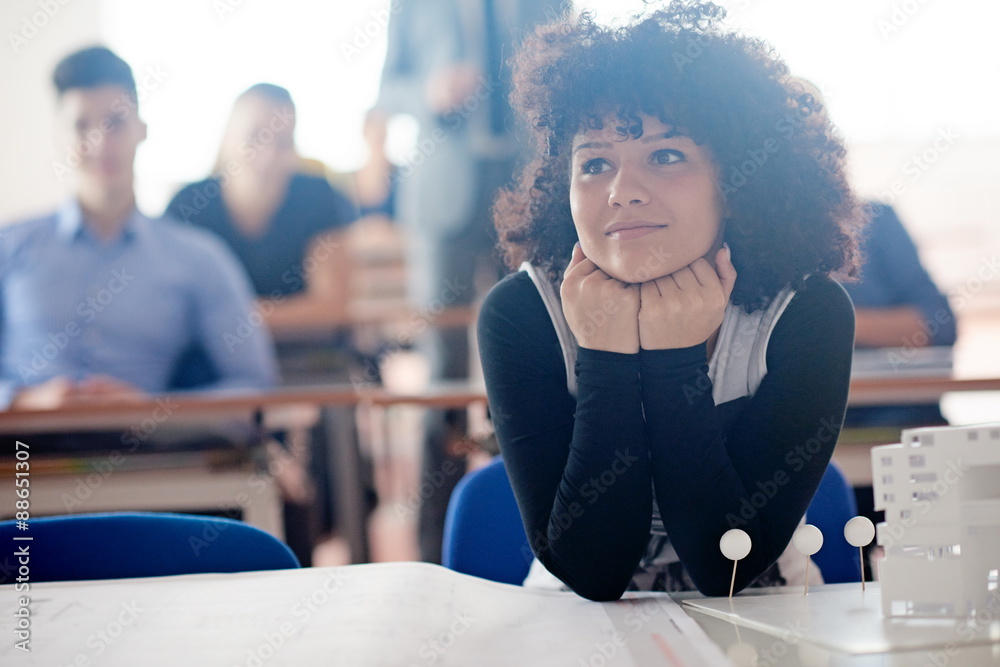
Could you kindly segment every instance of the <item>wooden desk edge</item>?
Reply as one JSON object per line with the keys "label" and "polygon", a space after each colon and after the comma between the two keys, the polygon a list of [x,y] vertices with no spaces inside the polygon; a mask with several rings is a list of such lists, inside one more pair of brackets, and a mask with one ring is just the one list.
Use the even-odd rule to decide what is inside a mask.
{"label": "wooden desk edge", "polygon": [[[379,406],[410,405],[441,409],[465,407],[488,400],[482,386],[464,385],[432,387],[422,393],[395,393],[378,386],[321,385],[313,387],[282,388],[261,392],[217,393],[179,393],[154,396],[142,401],[125,403],[97,403],[52,410],[0,411],[0,431],[9,431],[19,424],[44,422],[54,418],[93,417],[108,415],[142,418],[157,410],[166,408],[187,413],[207,413],[223,410],[244,410],[253,411],[291,405],[341,406],[375,405]],[[1000,378],[975,379],[921,378],[875,378],[852,380],[848,405],[886,405],[937,401],[943,393],[955,391],[1000,391]]]}
{"label": "wooden desk edge", "polygon": [[244,410],[250,412],[295,405],[355,407],[364,404],[383,406],[402,405],[413,405],[431,408],[460,408],[486,401],[485,389],[471,386],[430,388],[426,393],[394,393],[379,387],[354,387],[345,385],[282,389],[264,392],[166,394],[135,402],[109,403],[95,403],[91,405],[79,405],[53,410],[23,410],[0,412],[0,432],[8,432],[25,425],[36,425],[51,421],[98,418],[103,416],[141,419],[158,410],[187,414],[219,412],[229,410]]}
{"label": "wooden desk edge", "polygon": [[889,405],[900,405],[920,403],[933,403],[939,401],[942,395],[949,392],[988,391],[1000,391],[1000,378],[957,379],[934,377],[901,377],[897,378],[864,378],[851,380],[848,406]]}

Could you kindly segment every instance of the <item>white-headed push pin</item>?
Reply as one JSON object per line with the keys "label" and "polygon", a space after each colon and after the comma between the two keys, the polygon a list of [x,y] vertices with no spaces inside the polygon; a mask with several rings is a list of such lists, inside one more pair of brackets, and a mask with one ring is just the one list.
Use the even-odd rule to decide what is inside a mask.
{"label": "white-headed push pin", "polygon": [[751,549],[751,538],[745,531],[738,529],[731,529],[726,532],[720,540],[720,549],[724,556],[734,562],[729,595],[731,599],[733,592],[736,572],[737,562],[747,556]]}
{"label": "white-headed push pin", "polygon": [[810,524],[804,524],[797,529],[793,535],[792,542],[796,550],[803,554],[806,558],[806,569],[804,591],[804,595],[808,595],[810,557],[821,549],[823,542],[823,535],[819,528]]}
{"label": "white-headed push pin", "polygon": [[860,516],[856,516],[847,522],[844,529],[845,540],[852,545],[859,548],[859,561],[861,572],[862,591],[865,591],[865,580],[863,560],[863,548],[873,540],[875,536],[875,528],[871,520],[866,517]]}

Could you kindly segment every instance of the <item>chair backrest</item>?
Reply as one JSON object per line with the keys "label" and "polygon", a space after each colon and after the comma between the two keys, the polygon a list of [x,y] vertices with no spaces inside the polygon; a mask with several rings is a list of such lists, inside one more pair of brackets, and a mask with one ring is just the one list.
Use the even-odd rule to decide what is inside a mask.
{"label": "chair backrest", "polygon": [[823,546],[812,558],[821,571],[825,583],[859,582],[861,578],[860,566],[857,548],[850,545],[844,537],[844,525],[857,514],[856,501],[852,489],[839,469],[834,463],[830,462],[806,514],[806,521],[820,529],[824,537]]}
{"label": "chair backrest", "polygon": [[527,574],[533,557],[530,550],[514,495],[507,476],[502,459],[498,455],[486,466],[464,476],[455,487],[450,500],[445,521],[443,547],[443,565],[453,570],[494,581],[520,585]]}
{"label": "chair backrest", "polygon": [[[503,583],[521,584],[527,574],[532,557],[516,503],[501,457],[495,457],[487,466],[466,475],[454,489],[448,508],[444,530],[443,565],[453,570]],[[824,546],[811,558],[821,570],[825,583],[840,583],[861,581],[857,550],[844,539],[843,526],[858,513],[853,491],[838,467],[831,462],[807,511],[806,520],[820,529],[824,536]]]}
{"label": "chair backrest", "polygon": [[[27,530],[18,529],[16,520],[0,522],[0,542],[11,547],[9,554],[26,545],[30,555],[30,578],[32,582],[131,578],[200,573],[225,573],[246,571],[299,568],[299,562],[286,545],[268,533],[242,522],[224,518],[164,513],[127,512],[71,515],[30,519]],[[0,562],[0,583],[14,583],[18,569],[15,557],[10,564]],[[31,541],[14,541],[14,537],[31,537]]]}

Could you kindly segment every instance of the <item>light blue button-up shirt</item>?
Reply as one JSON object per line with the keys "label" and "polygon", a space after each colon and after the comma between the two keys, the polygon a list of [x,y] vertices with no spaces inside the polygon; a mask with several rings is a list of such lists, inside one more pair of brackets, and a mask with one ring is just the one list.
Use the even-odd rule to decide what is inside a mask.
{"label": "light blue button-up shirt", "polygon": [[165,391],[182,352],[196,342],[204,348],[220,379],[210,388],[261,388],[276,385],[278,376],[272,341],[260,316],[253,310],[253,296],[245,273],[223,243],[208,233],[165,219],[152,220],[135,211],[118,237],[108,242],[97,238],[84,223],[79,205],[73,201],[52,215],[0,228],[0,409],[7,407],[16,390],[60,376],[80,379],[92,374],[109,375],[153,394]]}

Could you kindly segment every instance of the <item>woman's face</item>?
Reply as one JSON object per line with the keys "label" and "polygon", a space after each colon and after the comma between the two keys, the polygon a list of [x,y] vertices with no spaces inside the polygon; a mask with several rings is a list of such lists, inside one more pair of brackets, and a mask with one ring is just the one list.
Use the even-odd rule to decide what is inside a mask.
{"label": "woman's face", "polygon": [[294,141],[295,117],[293,108],[278,104],[262,96],[250,94],[236,102],[231,113],[220,156],[224,166],[234,160],[240,167],[262,175],[292,170],[295,163],[295,150]]}
{"label": "woman's face", "polygon": [[700,257],[712,258],[722,242],[722,204],[717,185],[717,169],[708,149],[681,135],[671,136],[673,128],[650,116],[640,116],[644,133],[639,139],[623,139],[616,133],[614,121],[605,122],[603,130],[588,130],[574,138],[571,168],[570,201],[573,219],[584,254],[607,274],[623,282],[638,283],[668,275],[688,265]]}

